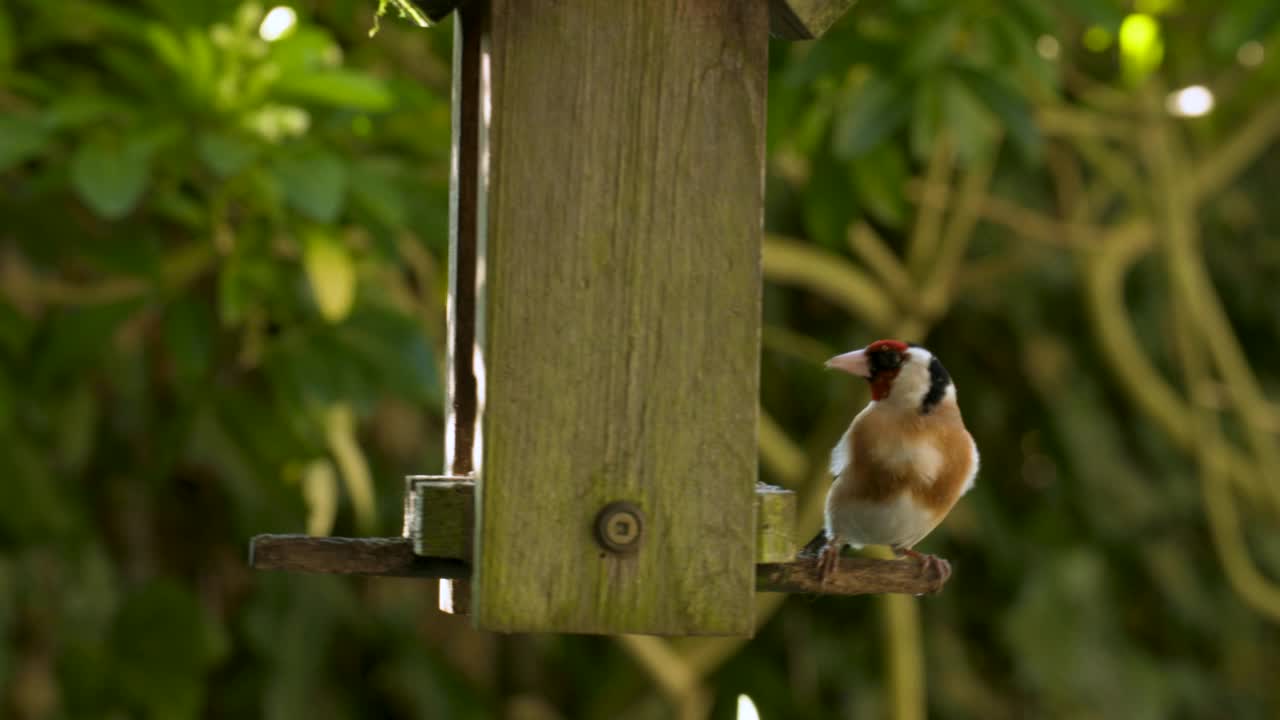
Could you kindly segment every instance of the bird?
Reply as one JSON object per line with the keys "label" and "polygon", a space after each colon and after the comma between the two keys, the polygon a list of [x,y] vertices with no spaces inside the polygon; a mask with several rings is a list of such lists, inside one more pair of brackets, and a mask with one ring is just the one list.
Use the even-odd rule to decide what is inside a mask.
{"label": "bird", "polygon": [[824,527],[811,545],[824,541],[817,563],[819,578],[824,584],[838,566],[839,556],[845,546],[888,545],[897,557],[908,556],[920,563],[922,572],[934,572],[944,582],[951,572],[946,561],[914,551],[913,547],[938,526],[962,495],[973,489],[980,462],[978,447],[964,424],[951,377],[938,358],[923,347],[886,338],[827,360],[826,367],[865,378],[870,385],[871,401],[859,412],[830,454],[830,471],[834,479],[826,497]]}

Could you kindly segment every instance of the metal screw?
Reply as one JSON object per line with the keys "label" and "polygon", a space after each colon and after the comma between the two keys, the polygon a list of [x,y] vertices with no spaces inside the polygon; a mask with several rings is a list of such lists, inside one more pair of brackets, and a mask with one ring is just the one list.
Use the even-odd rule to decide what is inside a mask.
{"label": "metal screw", "polygon": [[630,553],[638,550],[643,529],[643,514],[635,503],[625,501],[616,501],[608,504],[598,513],[595,526],[597,539],[604,548],[616,553]]}

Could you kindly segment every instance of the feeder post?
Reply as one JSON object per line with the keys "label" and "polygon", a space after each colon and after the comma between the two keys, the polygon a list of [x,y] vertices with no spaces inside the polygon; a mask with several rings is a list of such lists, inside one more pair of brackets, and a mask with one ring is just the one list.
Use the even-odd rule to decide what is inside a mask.
{"label": "feeder post", "polygon": [[[476,625],[490,630],[683,635],[752,633],[755,580],[755,495],[768,3],[737,0],[559,0],[475,0],[462,6],[455,80],[454,249],[452,290],[450,472],[458,473],[466,429],[472,429],[477,487],[472,610]],[[456,411],[469,407],[465,388],[474,387],[474,420]],[[471,304],[474,326],[459,329],[467,314],[458,302]]]}

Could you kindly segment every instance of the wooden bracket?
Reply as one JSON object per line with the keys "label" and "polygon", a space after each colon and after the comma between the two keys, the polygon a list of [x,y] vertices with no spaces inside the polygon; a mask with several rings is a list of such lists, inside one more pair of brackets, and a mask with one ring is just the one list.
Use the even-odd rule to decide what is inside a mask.
{"label": "wooden bracket", "polygon": [[770,0],[770,29],[772,34],[779,38],[791,40],[806,40],[818,38],[838,20],[854,4],[855,0]]}
{"label": "wooden bracket", "polygon": [[[406,480],[406,509],[403,536],[411,540],[415,555],[458,559],[471,562],[473,555],[475,504],[475,482],[468,476],[409,476]],[[755,563],[784,563],[793,559],[797,552],[794,532],[795,496],[794,491],[758,482],[755,490],[756,540]]]}

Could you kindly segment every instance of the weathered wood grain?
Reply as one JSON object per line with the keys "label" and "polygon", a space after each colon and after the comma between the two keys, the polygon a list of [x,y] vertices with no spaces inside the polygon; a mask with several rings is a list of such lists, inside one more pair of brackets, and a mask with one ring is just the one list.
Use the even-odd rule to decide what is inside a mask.
{"label": "weathered wood grain", "polygon": [[316,537],[288,534],[257,535],[251,540],[249,564],[253,569],[304,572],[389,576],[443,578],[466,578],[471,574],[468,564],[458,559],[420,557],[413,553],[412,541],[406,538],[350,538]]}
{"label": "weathered wood grain", "polygon": [[[483,427],[474,618],[483,629],[604,633],[745,634],[752,632],[753,498],[761,279],[760,268],[768,5],[737,0],[560,0],[491,0],[483,35],[481,167],[481,223],[477,270],[483,367],[477,367]],[[604,552],[591,536],[596,512],[615,499],[636,502],[646,518],[642,546],[625,557]]]}
{"label": "weathered wood grain", "polygon": [[917,595],[939,592],[947,578],[926,571],[914,560],[885,560],[870,558],[841,558],[838,571],[822,582],[818,580],[816,558],[801,557],[789,562],[761,564],[757,566],[757,591],[774,592],[837,595],[855,595],[895,593]]}
{"label": "weathered wood grain", "polygon": [[771,32],[777,37],[793,40],[807,40],[819,37],[850,9],[856,0],[770,0],[770,14]]}
{"label": "weathered wood grain", "polygon": [[[470,575],[470,565],[457,559],[417,557],[412,553],[412,541],[405,538],[318,538],[301,535],[258,535],[252,540],[250,563],[255,569],[301,572],[435,578],[464,578]],[[923,573],[919,565],[911,560],[884,560],[865,558],[842,558],[838,572],[823,583],[817,580],[815,558],[801,557],[789,562],[758,564],[755,569],[757,591],[834,595],[860,595],[882,593],[926,594],[939,591],[944,583],[940,578]],[[465,609],[470,599],[454,595],[452,599],[455,612]],[[448,599],[441,595],[442,605]]]}

